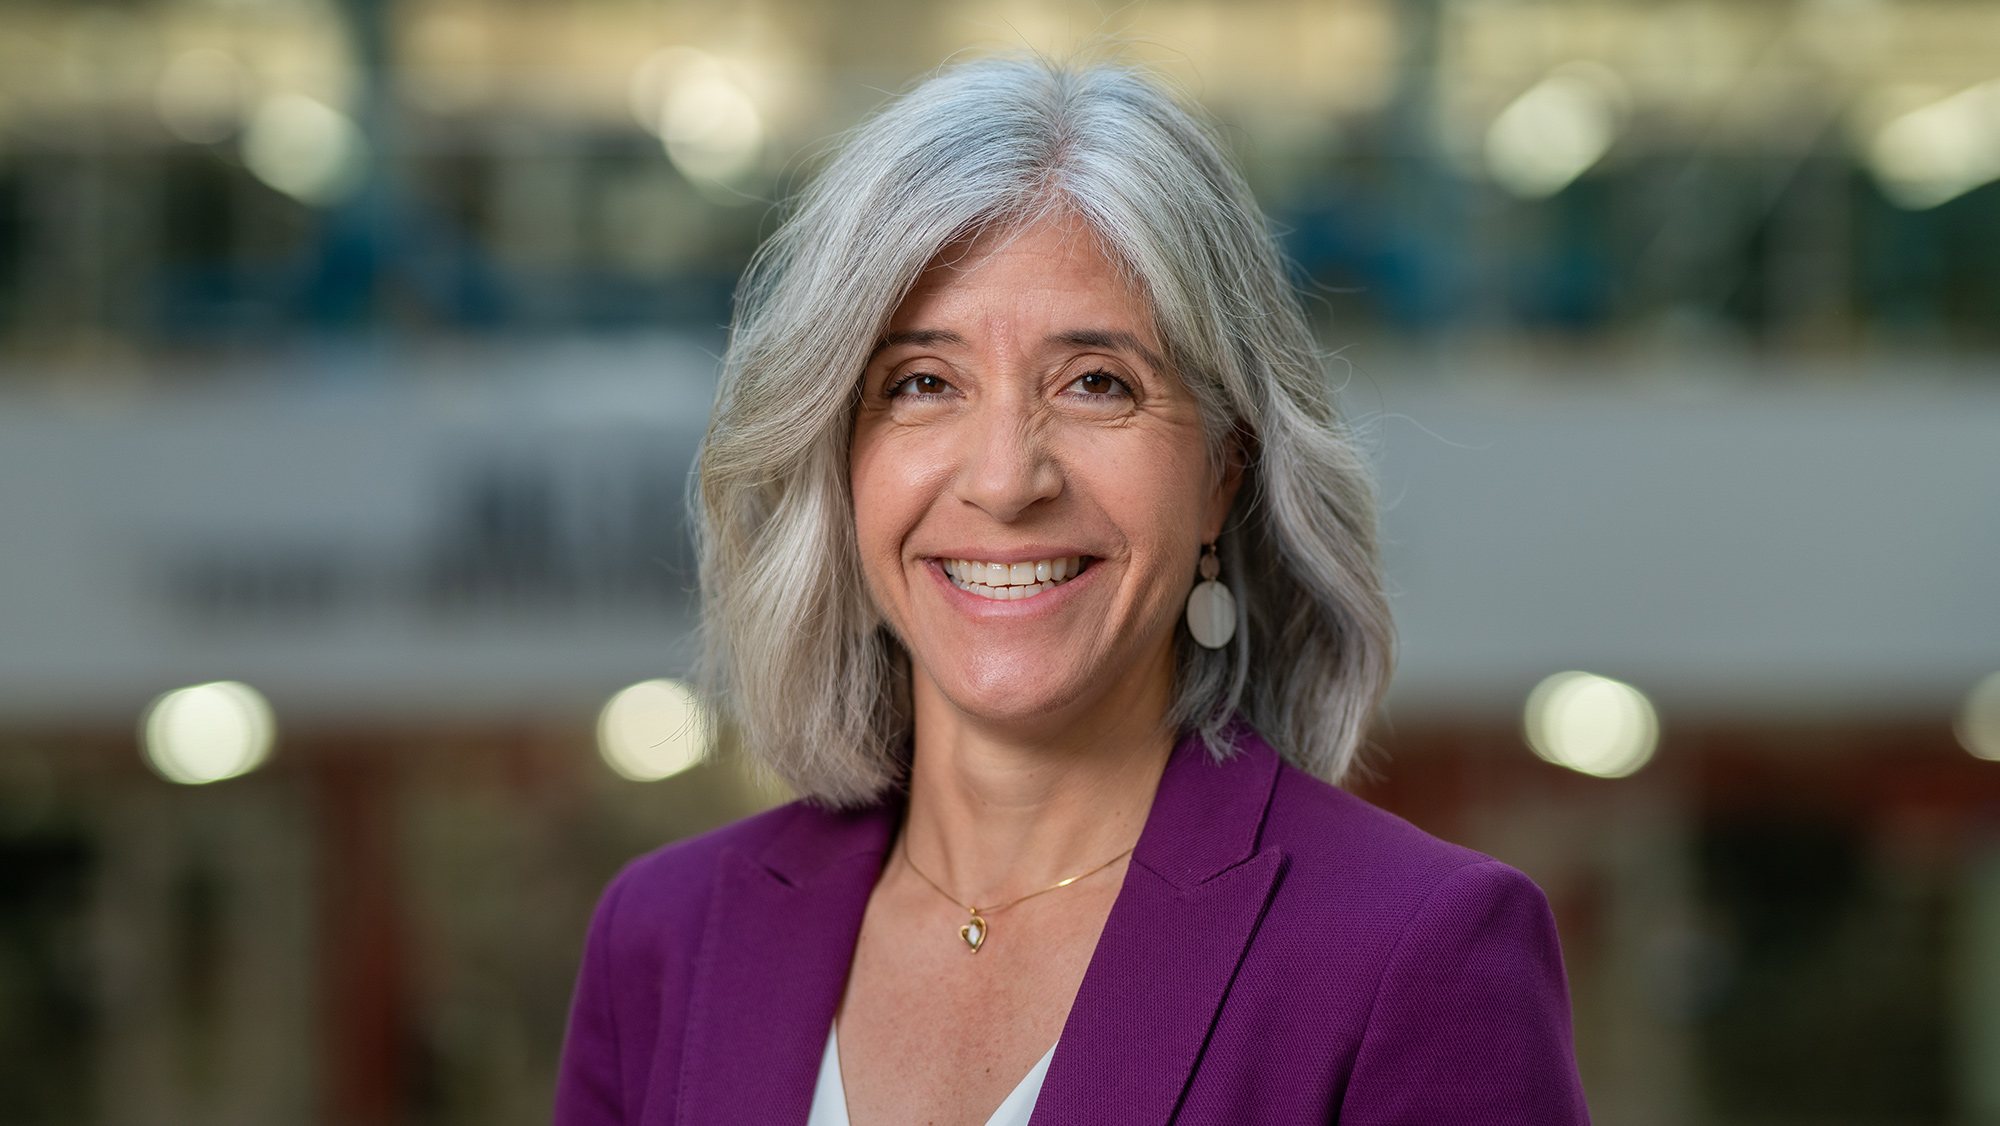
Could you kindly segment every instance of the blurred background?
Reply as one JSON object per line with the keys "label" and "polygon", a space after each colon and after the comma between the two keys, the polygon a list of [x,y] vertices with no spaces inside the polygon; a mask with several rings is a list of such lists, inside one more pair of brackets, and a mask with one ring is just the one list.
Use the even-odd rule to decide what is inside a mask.
{"label": "blurred background", "polygon": [[1431,830],[1526,869],[1552,897],[1573,982],[1580,1066],[1602,1123],[2000,1123],[2000,762],[2000,583],[2000,5],[1987,0],[762,0],[0,0],[0,1123],[534,1123],[546,1120],[571,979],[593,897],[628,857],[780,800],[685,703],[692,576],[682,499],[737,276],[786,192],[868,110],[957,52],[1026,47],[1060,53],[1101,35],[1173,78],[1219,117],[1294,260],[1346,408],[1380,467],[1403,664],[1356,790]]}

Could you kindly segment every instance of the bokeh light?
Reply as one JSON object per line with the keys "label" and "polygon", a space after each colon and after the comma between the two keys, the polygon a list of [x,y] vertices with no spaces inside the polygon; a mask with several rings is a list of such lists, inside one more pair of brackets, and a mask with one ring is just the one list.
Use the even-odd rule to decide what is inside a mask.
{"label": "bokeh light", "polygon": [[628,97],[634,118],[649,131],[660,137],[674,166],[698,184],[731,184],[755,168],[762,154],[765,140],[764,120],[744,84],[724,62],[693,48],[675,47],[653,53],[633,72]]}
{"label": "bokeh light", "polygon": [[679,773],[698,763],[706,755],[712,736],[712,725],[697,698],[686,686],[674,680],[658,679],[635,684],[615,694],[601,711],[597,727],[599,752],[616,774],[633,781],[656,781]]}
{"label": "bokeh light", "polygon": [[1615,74],[1601,65],[1578,62],[1559,67],[1505,108],[1491,124],[1486,134],[1485,151],[1487,171],[1501,187],[1519,198],[1538,199],[1554,195],[1596,164],[1616,141],[1624,111],[1624,88]]}
{"label": "bokeh light", "polygon": [[307,96],[292,94],[272,98],[259,107],[250,120],[242,139],[243,159],[250,171],[270,187],[312,205],[327,205],[339,202],[359,187],[365,174],[368,155],[366,140],[356,124],[340,112]]}
{"label": "bokeh light", "polygon": [[1920,210],[1935,207],[2000,177],[2000,79],[1995,79],[1914,110],[1887,123],[1876,136],[1866,155],[1870,168],[1888,199],[1905,209]]}
{"label": "bokeh light", "polygon": [[1628,684],[1586,672],[1570,671],[1549,676],[1529,694],[1525,712],[1526,738],[1535,753],[1546,761],[1599,777],[1621,778],[1638,770],[1651,759],[1659,739],[1656,713],[1644,694]]}
{"label": "bokeh light", "polygon": [[1984,679],[1968,694],[1955,726],[1955,731],[1962,746],[1973,755],[1983,759],[2000,761],[2000,672],[1995,672]]}
{"label": "bokeh light", "polygon": [[274,741],[275,721],[271,707],[262,695],[246,684],[233,681],[219,681],[172,690],[158,697],[147,709],[141,725],[142,750],[149,765],[166,780],[182,784],[205,784],[241,775],[257,768],[268,758]]}

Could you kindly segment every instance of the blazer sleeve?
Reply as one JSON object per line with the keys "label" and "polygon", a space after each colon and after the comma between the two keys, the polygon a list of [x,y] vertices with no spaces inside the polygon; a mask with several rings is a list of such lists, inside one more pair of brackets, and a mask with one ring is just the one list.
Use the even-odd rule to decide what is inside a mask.
{"label": "blazer sleeve", "polygon": [[1588,1116],[1575,1063],[1568,992],[1553,918],[1542,892],[1527,877],[1499,862],[1488,861],[1460,868],[1444,879],[1409,921],[1385,967],[1338,1116],[1342,1126],[1430,1126],[1441,1123],[1495,1126],[1588,1123]]}
{"label": "blazer sleeve", "polygon": [[622,874],[602,896],[591,921],[571,1007],[558,1075],[553,1121],[554,1126],[621,1126],[626,1120],[621,1065],[621,1051],[612,988],[611,952],[614,922],[626,879]]}

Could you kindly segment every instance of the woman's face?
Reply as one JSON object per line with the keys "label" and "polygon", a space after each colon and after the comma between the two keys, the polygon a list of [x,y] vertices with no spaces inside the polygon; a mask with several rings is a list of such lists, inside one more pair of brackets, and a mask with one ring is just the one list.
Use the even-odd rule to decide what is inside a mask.
{"label": "woman's face", "polygon": [[1196,400],[1164,367],[1149,304],[1123,277],[1085,224],[1062,216],[947,249],[902,303],[866,369],[850,453],[851,481],[864,574],[878,605],[911,653],[920,700],[932,688],[961,713],[988,724],[1056,730],[1139,690],[1163,702],[1173,674],[1171,641],[1204,544],[1218,536],[1241,475],[1212,473]]}

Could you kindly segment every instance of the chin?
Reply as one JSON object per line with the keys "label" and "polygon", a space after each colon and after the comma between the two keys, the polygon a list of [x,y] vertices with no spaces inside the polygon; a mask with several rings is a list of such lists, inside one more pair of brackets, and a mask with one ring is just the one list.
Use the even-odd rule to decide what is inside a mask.
{"label": "chin", "polygon": [[985,724],[1030,729],[1053,722],[1066,722],[1067,715],[1085,695],[1083,688],[1092,679],[1079,673],[1050,675],[1052,670],[1044,667],[976,678],[966,677],[962,670],[953,670],[959,674],[943,680],[933,678],[946,702],[963,714]]}

